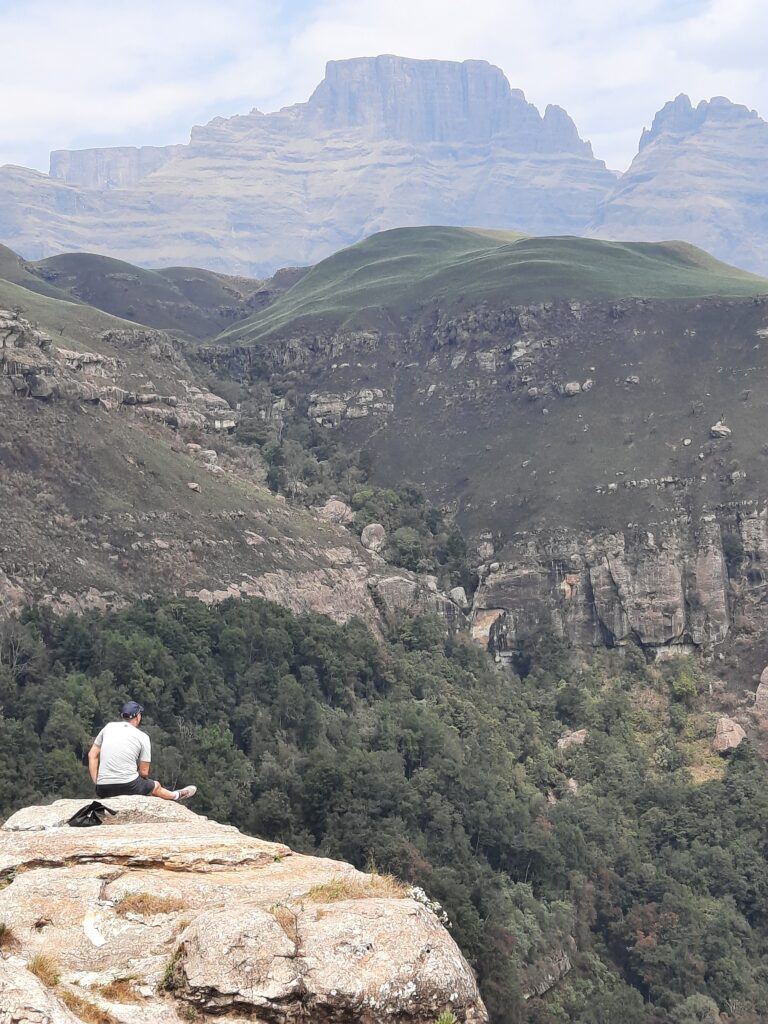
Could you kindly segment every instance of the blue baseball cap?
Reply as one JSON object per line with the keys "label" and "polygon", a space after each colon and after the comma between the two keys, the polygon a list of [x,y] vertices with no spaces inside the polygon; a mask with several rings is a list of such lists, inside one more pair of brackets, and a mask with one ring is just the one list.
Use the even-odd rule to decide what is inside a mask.
{"label": "blue baseball cap", "polygon": [[132,718],[141,713],[143,713],[144,709],[142,705],[134,701],[129,701],[122,706],[121,713],[122,717],[127,718]]}

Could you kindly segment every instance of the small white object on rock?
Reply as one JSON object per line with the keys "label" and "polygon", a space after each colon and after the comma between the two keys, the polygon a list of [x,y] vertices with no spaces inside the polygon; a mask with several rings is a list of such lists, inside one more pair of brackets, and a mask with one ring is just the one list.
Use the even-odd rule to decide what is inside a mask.
{"label": "small white object on rock", "polygon": [[713,425],[710,430],[710,434],[712,438],[729,438],[732,434],[732,430],[721,421],[719,421]]}
{"label": "small white object on rock", "polygon": [[586,728],[573,731],[560,738],[557,742],[557,749],[567,749],[573,746],[579,746],[583,745],[588,737],[588,730]]}
{"label": "small white object on rock", "polygon": [[563,390],[564,395],[571,397],[580,393],[582,389],[580,382],[574,381],[573,382],[569,382],[564,385]]}
{"label": "small white object on rock", "polygon": [[688,447],[692,444],[692,439],[686,437],[683,441],[683,446]]}
{"label": "small white object on rock", "polygon": [[715,737],[713,744],[715,751],[723,753],[737,748],[745,737],[745,731],[737,722],[730,718],[724,716],[718,720]]}
{"label": "small white object on rock", "polygon": [[195,482],[188,482],[187,487],[192,491],[196,492],[200,492],[200,487],[199,483]]}

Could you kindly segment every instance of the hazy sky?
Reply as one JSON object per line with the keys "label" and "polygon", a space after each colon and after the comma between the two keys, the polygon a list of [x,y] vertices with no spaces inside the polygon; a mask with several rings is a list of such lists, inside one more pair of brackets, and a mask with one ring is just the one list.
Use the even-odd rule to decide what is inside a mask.
{"label": "hazy sky", "polygon": [[624,170],[634,155],[640,132],[661,105],[683,91],[695,101],[723,94],[768,116],[768,9],[765,0],[463,0],[298,0],[292,3],[275,0],[67,0],[0,0],[0,37],[4,42],[0,73],[0,163],[19,163],[47,171],[50,149],[129,144],[161,144],[187,141],[191,125],[258,107],[265,112],[307,98],[322,77],[326,60],[388,52],[418,58],[485,59],[501,67],[513,87],[519,88],[542,110],[550,101],[566,108],[596,153],[612,167]]}

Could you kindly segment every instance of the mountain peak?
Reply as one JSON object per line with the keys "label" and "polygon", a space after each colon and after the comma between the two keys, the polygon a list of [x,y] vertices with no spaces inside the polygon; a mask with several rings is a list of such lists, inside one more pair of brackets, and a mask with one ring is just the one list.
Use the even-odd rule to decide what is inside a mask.
{"label": "mountain peak", "polygon": [[589,146],[580,139],[573,121],[561,108],[547,122],[519,89],[512,89],[501,69],[483,60],[448,61],[415,59],[386,54],[377,56],[328,61],[324,78],[303,108],[306,120],[327,130],[362,128],[379,138],[395,138],[414,143],[487,142],[503,132],[512,132],[525,148],[591,153]]}
{"label": "mountain peak", "polygon": [[656,114],[650,129],[644,129],[638,146],[641,151],[649,144],[663,135],[673,135],[682,136],[698,129],[706,123],[739,123],[747,121],[762,121],[756,111],[750,110],[744,105],[735,103],[726,97],[716,96],[707,101],[703,100],[694,108],[688,95],[681,93],[673,100],[666,103]]}

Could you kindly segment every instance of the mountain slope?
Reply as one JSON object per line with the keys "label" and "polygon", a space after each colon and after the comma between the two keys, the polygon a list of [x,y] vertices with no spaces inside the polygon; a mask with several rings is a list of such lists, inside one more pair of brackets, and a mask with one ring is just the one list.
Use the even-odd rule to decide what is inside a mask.
{"label": "mountain slope", "polygon": [[221,334],[221,342],[251,342],[308,331],[358,329],[403,330],[407,325],[431,319],[437,311],[445,317],[484,303],[492,306],[565,300],[617,299],[622,297],[677,298],[712,295],[753,295],[768,292],[768,281],[721,263],[704,252],[686,244],[609,243],[590,239],[546,237],[532,238],[513,233],[442,227],[393,230],[380,233],[321,262],[271,306]]}
{"label": "mountain slope", "polygon": [[[650,650],[723,644],[738,624],[763,633],[768,630],[763,561],[768,560],[768,448],[765,443],[768,317],[767,281],[726,266],[682,243],[657,245],[554,238],[506,240],[442,229],[383,234],[318,266],[271,308],[201,352],[218,371],[252,382],[252,395],[243,399],[243,417],[263,423],[276,405],[325,429],[371,468],[373,482],[385,488],[408,480],[420,485],[436,505],[453,510],[470,544],[479,583],[472,600],[473,629],[482,643],[504,612],[509,645],[546,626],[581,646],[639,642]],[[346,495],[354,504],[365,505],[366,491]]]}
{"label": "mountain slope", "polygon": [[0,239],[31,259],[66,251],[99,251],[145,266],[162,267],[184,264],[261,277],[281,266],[312,263],[379,230],[397,226],[436,223],[502,226],[538,233],[581,232],[615,178],[593,155],[565,111],[550,105],[542,117],[519,90],[512,90],[501,71],[482,61],[446,62],[383,56],[328,63],[326,77],[308,101],[266,116],[258,111],[193,128],[189,145],[143,150],[116,149],[53,154],[50,177],[12,167],[0,168]]}
{"label": "mountain slope", "polygon": [[63,337],[74,331],[76,340],[86,341],[99,331],[140,326],[167,330],[186,338],[209,338],[230,324],[265,306],[303,276],[304,271],[298,268],[284,269],[268,280],[230,277],[195,268],[177,267],[152,272],[108,257],[90,253],[69,253],[35,262],[25,260],[5,246],[0,246],[0,308],[19,310],[46,330]]}
{"label": "mountain slope", "polygon": [[[263,485],[264,465],[261,459],[239,449],[227,435],[238,416],[228,401],[205,384],[206,377],[187,363],[184,347],[160,332],[104,317],[116,325],[74,350],[72,332],[52,339],[15,314],[0,309],[0,503],[7,511],[0,557],[0,610],[14,609],[33,599],[64,609],[112,606],[142,594],[191,594],[210,601],[250,594],[270,598],[298,611],[313,609],[343,621],[357,615],[374,626],[389,607],[388,593],[406,606],[457,609],[410,575],[375,562],[352,534],[306,510],[291,509]],[[83,304],[70,304],[72,309],[95,313]],[[377,594],[383,580],[389,590]]]}
{"label": "mountain slope", "polygon": [[680,95],[656,114],[651,129],[643,133],[637,157],[601,205],[587,232],[603,238],[657,241],[677,236],[713,252],[720,258],[761,273],[768,273],[768,124],[753,111],[719,96],[694,108],[687,95]]}

